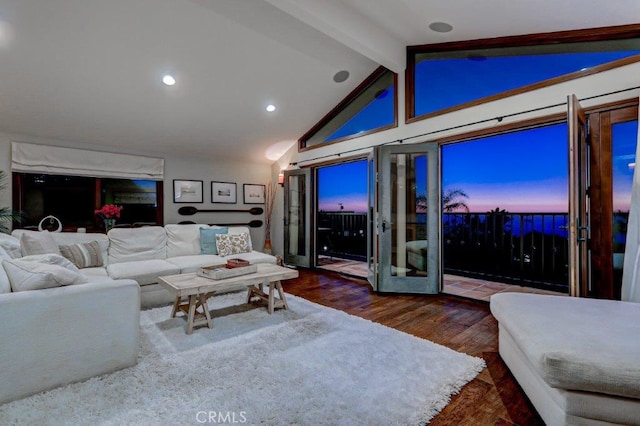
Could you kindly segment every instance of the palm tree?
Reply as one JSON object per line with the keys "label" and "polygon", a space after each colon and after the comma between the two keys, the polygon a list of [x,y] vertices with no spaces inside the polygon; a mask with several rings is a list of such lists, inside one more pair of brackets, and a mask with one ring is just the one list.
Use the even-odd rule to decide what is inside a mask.
{"label": "palm tree", "polygon": [[469,209],[465,201],[465,199],[469,198],[467,194],[461,189],[457,188],[448,188],[444,193],[442,197],[442,204],[444,212],[452,212],[461,209],[468,213]]}
{"label": "palm tree", "polygon": [[[9,233],[10,231],[12,221],[20,222],[21,218],[20,214],[11,210],[9,207],[0,207],[0,232],[5,233]],[[6,184],[7,174],[3,171],[0,170],[0,190],[6,189]]]}
{"label": "palm tree", "polygon": [[[469,198],[467,194],[463,190],[456,188],[451,188],[446,190],[442,196],[442,204],[444,212],[452,212],[461,209],[468,213],[469,209],[467,205],[463,199]],[[427,197],[425,194],[421,194],[416,197],[416,206],[425,210],[426,212],[427,204]]]}

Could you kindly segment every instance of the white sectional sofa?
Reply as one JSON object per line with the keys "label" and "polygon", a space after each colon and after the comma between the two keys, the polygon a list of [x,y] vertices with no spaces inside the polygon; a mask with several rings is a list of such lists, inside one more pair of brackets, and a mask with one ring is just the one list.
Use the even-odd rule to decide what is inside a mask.
{"label": "white sectional sofa", "polygon": [[[201,266],[225,263],[228,257],[242,258],[254,263],[276,263],[276,257],[251,250],[225,257],[201,253],[200,228],[211,228],[207,225],[166,225],[127,229],[113,229],[107,235],[88,233],[51,233],[53,250],[61,246],[90,245],[99,248],[101,265],[74,270],[69,274],[82,277],[81,281],[60,286],[58,279],[42,274],[46,288],[36,289],[20,288],[26,280],[16,279],[15,268],[12,283],[4,268],[20,262],[36,262],[23,256],[21,241],[24,233],[34,231],[14,230],[12,235],[0,234],[0,347],[0,404],[59,386],[134,365],[137,361],[139,346],[139,322],[140,308],[173,301],[173,297],[158,285],[158,276],[194,271]],[[227,231],[232,234],[250,233],[246,227],[230,227]],[[58,259],[70,263],[59,254],[39,256]]]}
{"label": "white sectional sofa", "polygon": [[640,303],[556,296],[513,293],[500,293],[491,297],[490,310],[499,323],[499,353],[547,425],[596,425],[613,424],[640,425]]}
{"label": "white sectional sofa", "polygon": [[[102,266],[81,269],[82,273],[94,280],[110,279],[114,280],[125,279],[135,280],[141,288],[141,304],[143,308],[161,305],[173,301],[172,295],[157,283],[159,276],[193,272],[202,266],[224,264],[230,258],[240,258],[253,263],[276,263],[276,257],[252,249],[248,252],[233,254],[225,257],[211,254],[201,254],[200,228],[218,229],[222,227],[199,224],[189,224],[183,225],[169,224],[165,226],[148,226],[137,228],[113,228],[107,235],[96,233],[50,233],[58,245],[65,245],[97,241],[100,246],[103,262]],[[250,233],[249,228],[240,226],[228,227],[228,234]],[[18,242],[25,232],[34,231],[13,230],[12,235]]]}

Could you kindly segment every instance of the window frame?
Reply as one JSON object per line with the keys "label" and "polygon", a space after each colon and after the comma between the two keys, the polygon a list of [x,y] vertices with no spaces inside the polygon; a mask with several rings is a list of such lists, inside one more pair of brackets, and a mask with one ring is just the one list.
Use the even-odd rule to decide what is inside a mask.
{"label": "window frame", "polygon": [[462,50],[484,49],[514,47],[540,46],[582,42],[595,42],[636,38],[640,38],[640,23],[627,25],[542,33],[452,42],[412,46],[407,46],[407,66],[405,72],[405,123],[410,123],[464,109],[527,92],[598,73],[640,61],[640,55],[636,55],[614,61],[585,70],[574,72],[502,92],[496,94],[432,112],[415,116],[415,77],[416,55],[424,53],[447,52]]}
{"label": "window frame", "polygon": [[[344,98],[319,121],[298,139],[298,152],[301,152],[322,147],[371,134],[394,128],[398,126],[398,74],[382,66],[380,66]],[[309,139],[319,131],[348,106],[352,102],[381,77],[386,72],[391,72],[393,77],[394,91],[394,119],[392,123],[362,132],[346,136],[324,143],[318,144],[311,146],[306,145]]]}
{"label": "window frame", "polygon": [[[24,175],[31,175],[39,173],[21,172],[12,172],[12,201],[14,208],[19,211],[23,211],[24,199],[24,188],[23,181]],[[164,186],[162,180],[155,181],[157,202],[155,219],[156,225],[163,226],[164,222]],[[88,176],[80,176],[89,179],[93,179],[94,190],[93,191],[93,204],[94,210],[98,210],[103,206],[102,197],[102,186],[103,180],[110,180],[119,178],[104,178]],[[89,226],[85,227],[88,232],[103,232],[98,223],[94,215],[90,218],[95,222],[94,226]],[[78,225],[67,225],[62,227],[63,232],[77,232]],[[23,224],[14,221],[12,224],[13,229],[20,229],[25,228]],[[55,175],[58,176],[76,176],[74,175]],[[134,181],[139,179],[130,179]]]}

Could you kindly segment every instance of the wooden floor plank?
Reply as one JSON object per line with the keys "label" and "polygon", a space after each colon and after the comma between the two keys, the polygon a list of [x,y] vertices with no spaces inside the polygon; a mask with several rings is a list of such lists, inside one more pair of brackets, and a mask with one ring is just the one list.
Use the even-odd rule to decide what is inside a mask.
{"label": "wooden floor plank", "polygon": [[484,358],[488,366],[473,381],[466,385],[458,395],[453,395],[451,403],[430,423],[434,425],[540,425],[544,424],[498,354],[497,322],[491,314],[487,302],[471,300],[448,295],[431,295],[379,294],[372,291],[365,280],[345,276],[332,272],[301,269],[299,279],[282,282],[286,292],[325,306],[331,307],[432,341],[458,351]]}

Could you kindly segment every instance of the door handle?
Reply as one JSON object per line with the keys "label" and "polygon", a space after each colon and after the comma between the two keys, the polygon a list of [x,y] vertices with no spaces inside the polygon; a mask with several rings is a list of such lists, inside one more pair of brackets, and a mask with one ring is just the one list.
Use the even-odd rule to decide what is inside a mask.
{"label": "door handle", "polygon": [[383,219],[382,222],[381,227],[382,225],[382,232],[385,232],[386,230],[387,225],[387,221]]}

